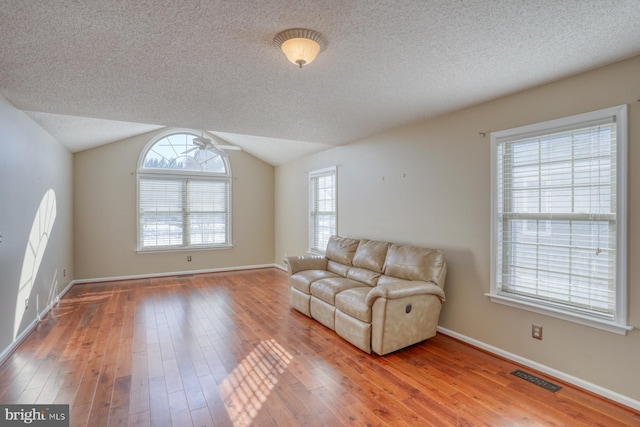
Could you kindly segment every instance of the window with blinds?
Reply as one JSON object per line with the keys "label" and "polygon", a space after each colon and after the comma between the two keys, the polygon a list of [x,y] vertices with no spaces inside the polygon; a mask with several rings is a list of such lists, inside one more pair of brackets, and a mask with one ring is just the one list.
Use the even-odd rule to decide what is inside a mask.
{"label": "window with blinds", "polygon": [[524,307],[540,307],[548,312],[620,325],[626,323],[626,246],[625,242],[626,156],[626,107],[622,106],[586,114],[492,134],[493,221],[492,288],[490,296],[522,303]]}
{"label": "window with blinds", "polygon": [[324,253],[329,239],[332,235],[336,234],[337,200],[337,169],[334,167],[311,172],[309,176],[310,211],[309,242],[309,247],[311,252]]}
{"label": "window with blinds", "polygon": [[179,132],[163,136],[151,142],[143,153],[138,173],[138,250],[165,250],[195,248],[226,247],[231,245],[230,220],[231,179],[226,158],[205,149],[200,149],[192,144],[193,138],[198,137],[197,133]]}

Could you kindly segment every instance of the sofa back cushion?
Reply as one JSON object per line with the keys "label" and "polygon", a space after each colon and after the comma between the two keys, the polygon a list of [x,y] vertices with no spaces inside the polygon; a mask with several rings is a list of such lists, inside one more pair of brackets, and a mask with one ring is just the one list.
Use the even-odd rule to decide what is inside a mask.
{"label": "sofa back cushion", "polygon": [[361,239],[353,258],[353,266],[373,271],[379,273],[383,272],[386,255],[390,244],[387,242],[383,242]]}
{"label": "sofa back cushion", "polygon": [[423,248],[407,245],[391,244],[387,253],[384,268],[384,275],[396,277],[408,280],[417,280],[439,282],[444,264],[444,256],[441,250]]}
{"label": "sofa back cushion", "polygon": [[352,239],[335,236],[330,236],[325,253],[325,257],[331,261],[350,266],[352,265],[352,261],[360,240],[356,239]]}

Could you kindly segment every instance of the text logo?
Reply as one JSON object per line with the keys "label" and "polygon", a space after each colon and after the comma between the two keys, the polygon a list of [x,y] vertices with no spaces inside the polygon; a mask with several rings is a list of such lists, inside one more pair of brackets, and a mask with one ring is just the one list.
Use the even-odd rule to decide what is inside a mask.
{"label": "text logo", "polygon": [[26,426],[49,427],[69,427],[69,405],[54,404],[50,405],[31,405],[9,404],[0,404],[0,426]]}

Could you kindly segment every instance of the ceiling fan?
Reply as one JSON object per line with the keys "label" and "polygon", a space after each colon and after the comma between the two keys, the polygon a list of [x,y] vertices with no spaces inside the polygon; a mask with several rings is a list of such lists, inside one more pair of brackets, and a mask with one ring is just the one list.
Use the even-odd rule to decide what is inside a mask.
{"label": "ceiling fan", "polygon": [[204,133],[203,131],[201,137],[197,137],[192,140],[192,144],[196,146],[192,148],[182,153],[182,154],[186,154],[191,152],[195,150],[207,150],[213,153],[222,157],[229,157],[225,150],[235,150],[242,151],[241,147],[230,145],[222,145],[218,144],[211,139],[204,137]]}

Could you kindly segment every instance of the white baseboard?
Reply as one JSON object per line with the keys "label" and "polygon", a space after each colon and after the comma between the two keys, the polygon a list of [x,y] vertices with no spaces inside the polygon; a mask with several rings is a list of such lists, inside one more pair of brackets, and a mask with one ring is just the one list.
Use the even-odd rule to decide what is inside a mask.
{"label": "white baseboard", "polygon": [[74,284],[72,280],[58,295],[53,297],[53,298],[45,308],[37,314],[35,319],[21,332],[11,344],[0,353],[0,365],[2,365],[9,356],[25,339],[33,330],[37,325],[49,312],[58,301],[61,298],[69,291]]}
{"label": "white baseboard", "polygon": [[155,273],[136,275],[119,276],[96,278],[74,280],[72,284],[79,284],[114,281],[140,279],[145,279],[158,277],[177,276],[189,274],[200,274],[220,272],[233,271],[267,268],[273,267],[280,268],[277,264],[263,264],[259,265],[252,265],[232,267],[217,268],[211,269],[191,270],[159,273]]}
{"label": "white baseboard", "polygon": [[442,327],[438,326],[437,330],[443,334],[447,335],[486,351],[553,377],[616,402],[620,404],[631,408],[635,410],[640,410],[640,401],[636,400],[600,386],[539,363],[482,342]]}

